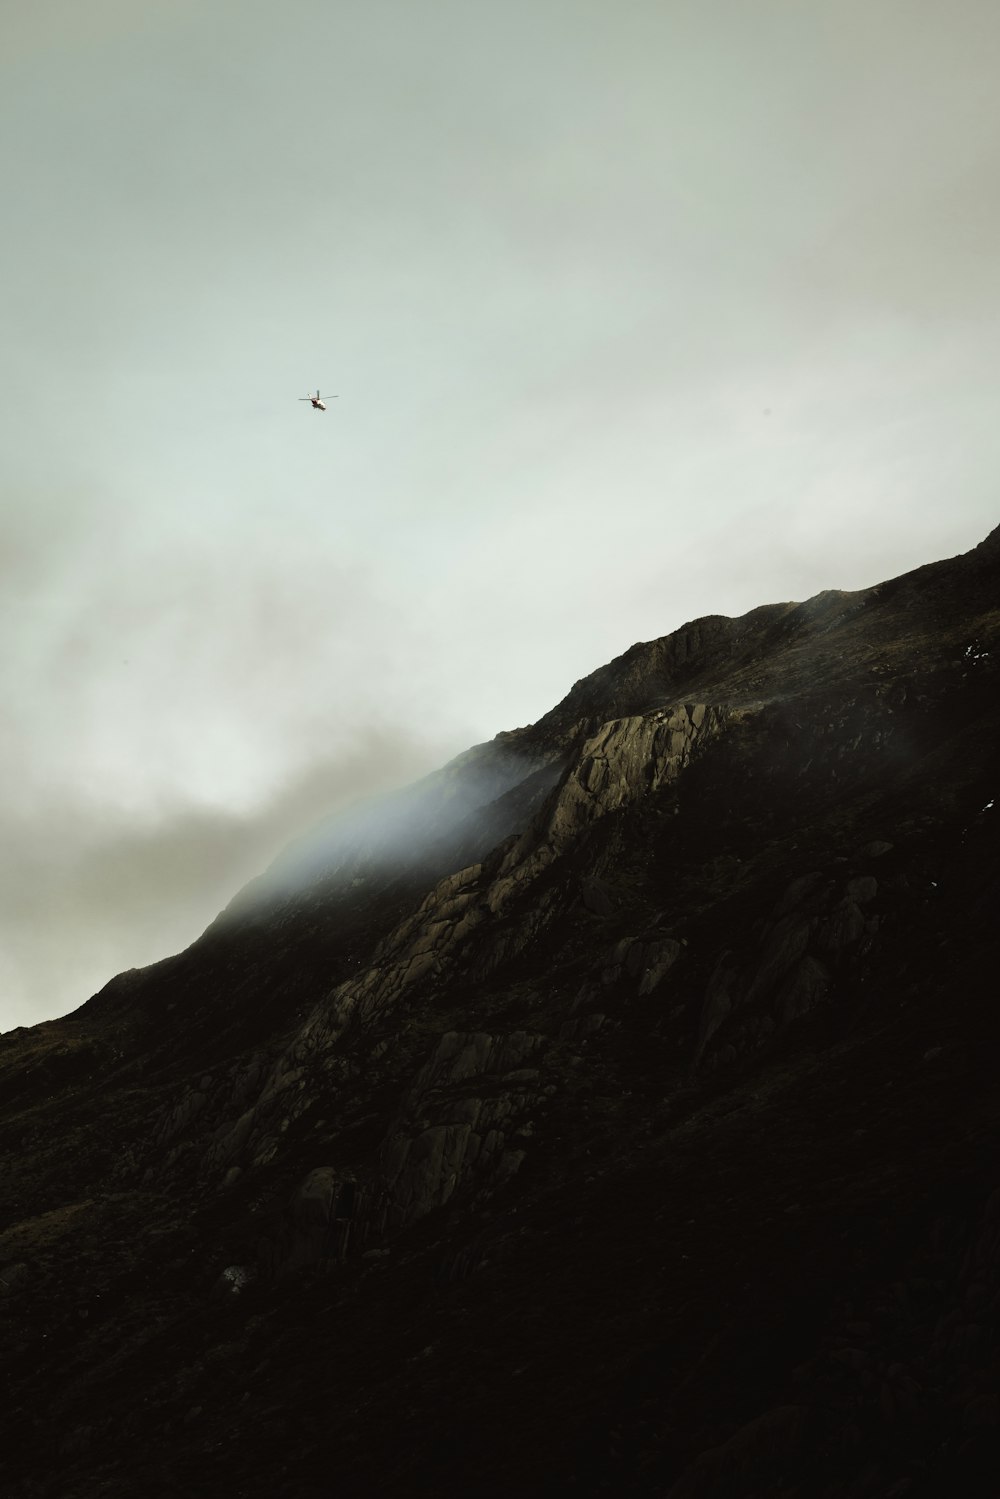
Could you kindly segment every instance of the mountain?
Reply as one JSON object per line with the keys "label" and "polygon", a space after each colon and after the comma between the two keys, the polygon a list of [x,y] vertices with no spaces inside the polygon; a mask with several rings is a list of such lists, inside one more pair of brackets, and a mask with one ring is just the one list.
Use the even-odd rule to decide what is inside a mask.
{"label": "mountain", "polygon": [[244,890],[186,953],[117,977],[69,1017],[0,1036],[0,1306],[5,1404],[2,1492],[14,1499],[114,1496],[597,1495],[862,1499],[985,1494],[1000,1422],[1000,1092],[997,1088],[1000,877],[1000,527],[973,551],[867,589],[706,618],[631,650],[578,683],[545,718],[476,747],[418,785],[323,825]]}

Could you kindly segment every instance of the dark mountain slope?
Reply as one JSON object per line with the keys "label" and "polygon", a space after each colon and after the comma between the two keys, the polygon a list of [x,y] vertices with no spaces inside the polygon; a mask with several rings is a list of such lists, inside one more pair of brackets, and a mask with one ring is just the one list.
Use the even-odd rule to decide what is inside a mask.
{"label": "dark mountain slope", "polygon": [[240,896],[187,953],[114,981],[71,1017],[0,1038],[0,1277],[8,1403],[5,1490],[13,1495],[532,1493],[815,1496],[978,1494],[1000,1416],[1000,1100],[995,1084],[1000,856],[1000,530],[972,552],[863,591],[702,620],[629,652],[583,681],[544,719],[475,749],[410,791],[318,832]]}

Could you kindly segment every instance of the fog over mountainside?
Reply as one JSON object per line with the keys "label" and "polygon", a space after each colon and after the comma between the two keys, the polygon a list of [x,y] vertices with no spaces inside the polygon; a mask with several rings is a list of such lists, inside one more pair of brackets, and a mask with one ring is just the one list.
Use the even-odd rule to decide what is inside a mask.
{"label": "fog over mountainside", "polygon": [[593,671],[538,721],[476,746],[405,791],[366,802],[295,841],[180,955],[119,975],[68,1017],[0,1035],[0,1309],[7,1408],[0,1471],[11,1499],[149,1495],[547,1494],[854,1499],[985,1494],[1000,1408],[1000,1099],[995,1085],[1000,837],[1000,527],[970,552],[865,589],[698,619]]}

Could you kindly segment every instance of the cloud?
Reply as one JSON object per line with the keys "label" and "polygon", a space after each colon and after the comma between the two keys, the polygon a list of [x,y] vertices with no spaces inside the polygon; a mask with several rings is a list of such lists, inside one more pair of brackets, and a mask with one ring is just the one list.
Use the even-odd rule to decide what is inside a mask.
{"label": "cloud", "polygon": [[120,970],[153,962],[191,944],[245,882],[261,872],[286,845],[322,819],[363,799],[408,783],[433,768],[455,748],[384,724],[360,729],[339,756],[312,763],[287,780],[256,814],[243,816],[210,807],[182,807],[147,824],[122,817],[120,810],[74,802],[21,818],[9,805],[0,815],[0,1028],[33,1023],[77,1007]]}

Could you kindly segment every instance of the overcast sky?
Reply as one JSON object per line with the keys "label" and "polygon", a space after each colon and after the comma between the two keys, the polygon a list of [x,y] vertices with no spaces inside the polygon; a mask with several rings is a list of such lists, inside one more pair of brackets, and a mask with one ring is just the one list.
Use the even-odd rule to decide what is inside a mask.
{"label": "overcast sky", "polygon": [[[627,648],[700,616],[868,584],[975,545],[997,522],[1000,215],[1000,7],[990,0],[381,0],[4,0],[0,57],[2,437],[0,816],[0,1029],[66,1012],[118,971],[185,947],[282,845],[338,805],[414,778],[471,744],[540,717],[579,678]],[[339,396],[324,415],[296,399],[317,386]]]}

